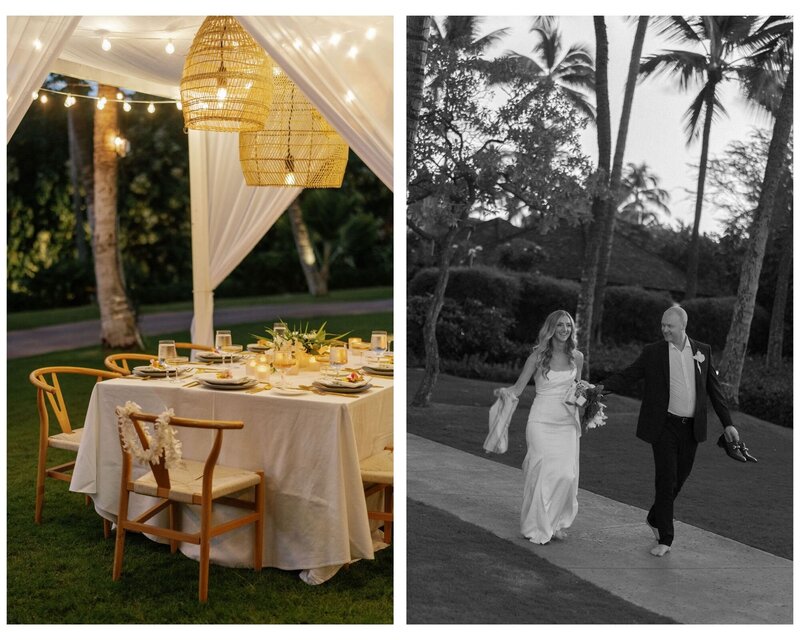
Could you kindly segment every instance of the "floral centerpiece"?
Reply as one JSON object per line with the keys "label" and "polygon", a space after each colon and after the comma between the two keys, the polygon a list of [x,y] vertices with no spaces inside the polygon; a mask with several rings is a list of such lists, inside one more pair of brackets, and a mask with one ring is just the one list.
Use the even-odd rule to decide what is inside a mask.
{"label": "floral centerpiece", "polygon": [[310,329],[308,323],[304,327],[287,329],[282,332],[266,327],[265,331],[270,335],[267,337],[252,335],[262,344],[266,342],[273,344],[275,348],[280,350],[290,347],[309,356],[319,356],[331,343],[339,340],[350,332],[335,336],[329,336],[325,330],[326,322],[316,329]]}

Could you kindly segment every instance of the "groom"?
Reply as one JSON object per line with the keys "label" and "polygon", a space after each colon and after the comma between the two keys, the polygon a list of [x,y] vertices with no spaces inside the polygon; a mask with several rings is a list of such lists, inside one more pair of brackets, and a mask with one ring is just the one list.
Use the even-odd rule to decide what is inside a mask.
{"label": "groom", "polygon": [[716,372],[712,365],[710,346],[689,338],[686,333],[688,317],[685,310],[677,305],[664,311],[661,322],[663,341],[646,345],[637,360],[622,372],[612,375],[597,387],[603,387],[602,392],[618,392],[629,388],[640,379],[644,379],[644,393],[639,416],[636,436],[652,445],[655,465],[655,500],[647,516],[647,522],[656,537],[657,545],[650,551],[653,556],[663,556],[670,551],[674,536],[673,517],[673,503],[692,468],[698,443],[707,440],[707,405],[709,400],[724,427],[725,438],[730,442],[740,440],[737,431],[733,425]]}

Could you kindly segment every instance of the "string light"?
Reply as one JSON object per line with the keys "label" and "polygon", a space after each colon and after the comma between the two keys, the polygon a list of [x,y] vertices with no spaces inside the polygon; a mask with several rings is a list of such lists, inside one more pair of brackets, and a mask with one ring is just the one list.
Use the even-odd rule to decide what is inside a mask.
{"label": "string light", "polygon": [[355,98],[355,96],[351,90],[348,90],[344,98],[347,103],[351,103]]}
{"label": "string light", "polygon": [[104,51],[109,51],[111,48],[111,44],[110,40],[106,37],[104,37],[102,41],[102,42],[101,46]]}
{"label": "string light", "polygon": [[342,38],[341,34],[335,33],[334,33],[330,36],[329,41],[331,45],[336,46],[338,45]]}
{"label": "string light", "polygon": [[82,99],[93,100],[97,102],[97,108],[102,110],[109,102],[120,104],[125,112],[130,112],[134,104],[146,104],[148,112],[154,113],[157,104],[175,104],[178,110],[182,110],[182,105],[180,101],[172,100],[132,100],[124,95],[122,92],[117,93],[118,99],[111,99],[104,97],[100,98],[96,96],[77,94],[73,94],[60,90],[45,88],[44,87],[31,93],[32,100],[40,100],[44,105],[48,100],[45,94],[49,93],[58,96],[64,96],[64,106],[68,108],[76,103],[78,98]]}
{"label": "string light", "polygon": [[355,59],[358,53],[358,48],[355,46],[351,46],[346,55],[348,57],[352,59]]}
{"label": "string light", "polygon": [[170,38],[168,42],[165,46],[165,50],[167,54],[171,55],[174,53],[175,49],[172,38],[171,40]]}
{"label": "string light", "polygon": [[370,27],[367,31],[365,35],[365,37],[369,40],[373,40],[375,37],[377,33],[376,29],[374,27]]}
{"label": "string light", "polygon": [[43,45],[40,39],[36,38],[33,42],[34,49],[38,51],[42,50]]}

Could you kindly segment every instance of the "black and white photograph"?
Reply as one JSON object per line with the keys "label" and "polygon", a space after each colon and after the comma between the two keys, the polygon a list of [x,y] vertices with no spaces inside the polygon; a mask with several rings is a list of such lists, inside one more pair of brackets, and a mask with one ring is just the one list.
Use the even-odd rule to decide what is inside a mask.
{"label": "black and white photograph", "polygon": [[407,17],[407,264],[407,624],[791,624],[793,595],[793,333],[793,22],[791,16],[412,16]]}

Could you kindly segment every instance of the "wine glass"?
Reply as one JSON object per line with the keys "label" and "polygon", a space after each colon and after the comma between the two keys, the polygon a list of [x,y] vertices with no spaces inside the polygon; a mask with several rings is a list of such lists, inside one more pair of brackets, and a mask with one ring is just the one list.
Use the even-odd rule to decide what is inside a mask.
{"label": "wine glass", "polygon": [[160,340],[158,347],[158,358],[159,362],[165,369],[167,380],[169,380],[169,376],[168,363],[173,359],[177,357],[177,352],[174,340]]}
{"label": "wine glass", "polygon": [[379,358],[387,349],[388,345],[388,337],[386,331],[373,331],[371,335],[371,347],[372,351],[376,352]]}
{"label": "wine glass", "polygon": [[280,381],[279,385],[281,389],[285,387],[285,374],[295,363],[292,357],[292,352],[288,350],[277,350],[274,355],[274,367],[280,371]]}
{"label": "wine glass", "polygon": [[235,355],[243,351],[243,345],[238,345],[231,344],[220,347],[224,353],[230,354],[231,360],[231,365],[233,364],[233,360]]}
{"label": "wine glass", "polygon": [[[186,356],[177,356],[167,358],[166,363],[170,365],[174,365],[176,369],[174,382],[177,382],[180,372],[180,365],[187,363],[190,359]],[[169,375],[166,376],[169,382]]]}
{"label": "wine glass", "polygon": [[337,377],[343,365],[348,362],[348,354],[347,349],[343,346],[331,346],[330,348],[329,361],[331,366],[334,370],[335,374],[334,377]]}
{"label": "wine glass", "polygon": [[222,364],[224,365],[225,361],[225,357],[224,353],[223,348],[232,345],[232,339],[230,330],[217,330],[215,337],[215,348],[218,353],[222,354]]}

